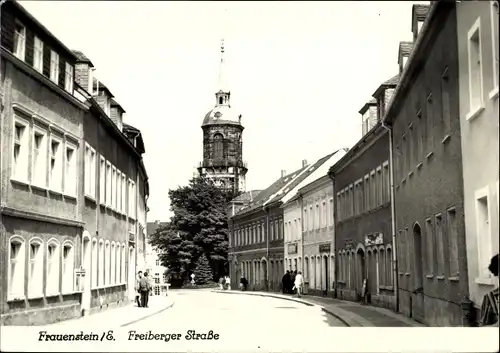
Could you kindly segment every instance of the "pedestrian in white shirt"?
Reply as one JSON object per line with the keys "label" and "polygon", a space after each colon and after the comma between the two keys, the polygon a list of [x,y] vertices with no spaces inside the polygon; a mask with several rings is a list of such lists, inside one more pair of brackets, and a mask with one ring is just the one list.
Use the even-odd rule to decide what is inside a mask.
{"label": "pedestrian in white shirt", "polygon": [[297,296],[300,297],[302,292],[303,281],[303,277],[301,273],[301,271],[299,271],[295,277],[294,285],[297,292]]}
{"label": "pedestrian in white shirt", "polygon": [[226,288],[227,290],[231,290],[231,286],[230,277],[228,276],[226,276]]}

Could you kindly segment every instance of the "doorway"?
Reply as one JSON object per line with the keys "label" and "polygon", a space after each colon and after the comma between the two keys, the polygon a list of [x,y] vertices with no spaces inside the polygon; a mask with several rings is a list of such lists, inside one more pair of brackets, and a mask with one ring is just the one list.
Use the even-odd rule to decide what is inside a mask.
{"label": "doorway", "polygon": [[360,248],[357,252],[356,257],[355,276],[356,284],[356,292],[360,294],[362,294],[363,288],[363,280],[367,277],[366,272],[365,259],[365,255],[364,250]]}
{"label": "doorway", "polygon": [[413,228],[413,262],[412,260],[413,268],[413,273],[414,273],[412,293],[411,292],[412,299],[411,303],[412,303],[410,312],[412,317],[417,321],[422,322],[424,321],[424,301],[423,282],[424,284],[423,275],[423,269],[422,246],[422,237],[420,224],[416,223]]}
{"label": "doorway", "polygon": [[82,250],[82,266],[85,270],[85,276],[83,280],[83,287],[81,309],[82,316],[86,315],[90,309],[91,301],[91,277],[92,273],[91,268],[91,254],[90,237],[85,230],[83,237]]}
{"label": "doorway", "polygon": [[325,289],[324,287],[323,292],[324,296],[327,296],[328,294],[329,282],[328,277],[329,279],[329,263],[328,258],[329,257],[325,256],[323,258],[324,269],[325,269],[323,273],[323,282],[325,285]]}

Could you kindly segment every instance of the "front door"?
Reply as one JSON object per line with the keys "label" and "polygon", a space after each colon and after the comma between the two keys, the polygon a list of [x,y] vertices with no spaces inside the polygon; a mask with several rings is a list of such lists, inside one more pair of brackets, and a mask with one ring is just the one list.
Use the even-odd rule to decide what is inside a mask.
{"label": "front door", "polygon": [[91,300],[91,245],[90,238],[86,237],[83,241],[82,248],[82,265],[85,270],[85,276],[83,279],[83,286],[81,310],[83,315],[87,314],[90,308]]}
{"label": "front door", "polygon": [[415,320],[420,322],[424,322],[425,313],[424,311],[423,270],[422,245],[422,238],[420,225],[416,224],[413,229],[413,242],[414,250],[413,265],[414,269],[412,272],[414,273],[414,277],[411,282],[412,283],[411,304],[411,315]]}
{"label": "front door", "polygon": [[325,285],[324,289],[323,290],[325,296],[327,296],[328,293],[329,283],[328,279],[329,277],[328,258],[327,256],[323,257],[324,265],[324,269],[323,278],[324,276],[323,282]]}

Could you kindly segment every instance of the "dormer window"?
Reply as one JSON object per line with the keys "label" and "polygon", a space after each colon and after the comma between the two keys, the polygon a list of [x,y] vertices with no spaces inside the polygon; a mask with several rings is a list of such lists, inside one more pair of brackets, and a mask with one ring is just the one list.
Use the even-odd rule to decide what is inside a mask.
{"label": "dormer window", "polygon": [[59,56],[55,51],[51,50],[50,72],[50,79],[57,84],[59,83]]}
{"label": "dormer window", "polygon": [[13,46],[14,55],[21,60],[25,61],[25,56],[26,34],[26,29],[21,23],[16,21],[15,25],[14,42],[14,48]]}
{"label": "dormer window", "polygon": [[68,63],[66,63],[65,68],[65,88],[69,93],[73,93],[73,83],[74,79],[73,70],[73,66]]}
{"label": "dormer window", "polygon": [[33,61],[34,59],[33,65],[36,70],[40,72],[43,72],[43,43],[39,38],[35,36],[34,39],[34,56]]}

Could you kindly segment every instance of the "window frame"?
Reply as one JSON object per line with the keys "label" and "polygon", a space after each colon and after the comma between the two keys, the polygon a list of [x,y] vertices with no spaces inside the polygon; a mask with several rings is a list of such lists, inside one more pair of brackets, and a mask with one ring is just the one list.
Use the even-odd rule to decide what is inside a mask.
{"label": "window frame", "polygon": [[[33,65],[34,69],[41,73],[43,73],[44,61],[43,63],[44,43],[39,37],[35,36],[34,37],[33,60]],[[41,44],[38,47],[37,44]]]}
{"label": "window frame", "polygon": [[[77,170],[78,162],[78,147],[77,145],[66,140],[65,144],[64,153],[64,195],[69,196],[76,198],[77,194],[78,178],[78,168]],[[68,150],[72,150],[72,160],[68,162]],[[73,175],[67,174],[72,173]]]}
{"label": "window frame", "polygon": [[[64,167],[65,157],[65,148],[64,141],[63,137],[57,136],[51,132],[49,141],[49,189],[57,193],[63,193],[63,178],[65,166]],[[53,156],[52,151],[52,144],[53,140],[59,144],[58,149],[58,155],[54,157],[59,166],[58,170],[54,171],[55,174],[59,173],[59,180],[55,180],[60,184],[59,188],[55,188],[53,180],[52,161]]]}
{"label": "window frame", "polygon": [[[62,281],[61,286],[61,292],[64,294],[75,293],[75,247],[72,241],[67,240],[63,242],[61,247],[62,251],[61,252],[61,263],[62,267],[60,271],[61,273],[61,277]],[[68,273],[66,267],[68,259],[65,259],[64,254],[64,249],[70,247],[70,259],[71,269]],[[68,286],[67,283],[71,283]],[[68,282],[68,278],[70,281]]]}
{"label": "window frame", "polygon": [[[39,237],[34,237],[29,240],[28,254],[28,258],[27,281],[27,297],[30,299],[39,298],[43,297],[43,270],[44,248],[43,240]],[[32,259],[31,252],[31,245],[34,243],[38,245],[38,253],[37,251],[36,259]],[[32,288],[33,286],[32,281],[33,277],[37,278],[37,282],[36,288]]]}
{"label": "window frame", "polygon": [[74,82],[74,66],[67,62],[65,64],[65,82],[64,86],[65,90],[71,94],[73,94]]}
{"label": "window frame", "polygon": [[99,157],[99,204],[103,206],[107,205],[106,204],[106,160],[101,154]]}
{"label": "window frame", "polygon": [[95,289],[98,288],[98,283],[99,278],[98,277],[99,255],[99,245],[97,240],[95,237],[92,239],[91,246],[91,269],[90,273],[91,277],[91,289]]}
{"label": "window frame", "polygon": [[[484,97],[483,99],[484,89],[483,85],[484,83],[484,65],[482,49],[483,45],[481,35],[482,31],[481,26],[481,18],[482,17],[478,16],[475,22],[470,28],[467,33],[467,49],[468,71],[468,92],[469,97],[468,101],[469,105],[469,112],[466,116],[466,120],[471,120],[478,116],[480,112],[484,109]],[[471,41],[474,36],[477,36],[479,44],[478,53],[479,61],[480,65],[479,72],[478,95],[477,99],[478,103],[476,106],[473,106],[472,72],[471,51]]]}
{"label": "window frame", "polygon": [[[29,139],[31,135],[30,132],[30,122],[17,114],[14,114],[13,124],[12,155],[12,160],[11,179],[22,183],[29,184],[29,172],[30,152],[29,148],[30,143]],[[16,126],[21,126],[25,129],[19,141],[17,141],[16,136]],[[22,160],[15,162],[16,159],[15,154],[15,146],[19,145],[19,153],[18,157]],[[23,166],[22,167],[22,171],[20,173],[19,165]]]}
{"label": "window frame", "polygon": [[[60,252],[60,242],[56,238],[52,238],[47,242],[46,249],[46,286],[45,293],[46,297],[59,295],[61,293],[60,282],[59,277],[61,269],[60,264],[61,259]],[[49,248],[52,246],[56,247],[55,252],[53,255],[53,259],[55,259],[56,266],[53,273],[49,267],[49,261],[52,265],[52,261],[49,257]],[[57,289],[52,287],[57,286]]]}
{"label": "window frame", "polygon": [[56,51],[52,50],[51,49],[50,60],[50,64],[49,79],[55,83],[55,84],[59,85],[60,68],[59,67],[60,63],[60,59],[59,55]]}
{"label": "window frame", "polygon": [[[14,52],[13,51],[14,56],[23,61],[25,61],[26,57],[26,27],[22,22],[17,19],[15,20],[14,37],[14,47],[16,44],[16,39],[18,40],[22,37],[22,47],[19,42],[18,44],[17,42],[17,47],[13,48]],[[16,26],[18,26],[22,27],[22,31],[18,34]],[[16,37],[16,33],[17,34],[17,38]]]}
{"label": "window frame", "polygon": [[[8,245],[9,243],[8,254],[8,267],[7,290],[7,301],[14,301],[23,300],[26,298],[25,287],[26,259],[26,243],[25,239],[21,236],[17,235],[13,235],[9,238]],[[16,259],[14,260],[12,258],[11,249],[13,242],[19,244],[19,250],[16,255]],[[12,265],[13,261],[15,261],[16,266],[15,267],[15,280],[17,281],[13,281],[12,270]]]}
{"label": "window frame", "polygon": [[[476,273],[475,283],[493,284],[491,274],[487,268],[487,265],[482,266],[481,264],[488,264],[493,255],[492,232],[492,200],[489,186],[475,191],[474,195],[475,211],[476,235],[478,273]],[[488,225],[486,230],[487,234],[485,235],[480,223],[479,203],[484,199],[486,199],[487,205],[487,215]]]}
{"label": "window frame", "polygon": [[[490,1],[490,10],[491,32],[492,41],[493,71],[493,87],[489,94],[489,99],[492,100],[499,97],[499,79],[498,77],[499,73],[498,61],[500,58],[497,58],[497,51],[499,50],[498,37],[499,37],[498,32],[499,31],[498,24],[499,19],[498,13],[500,9],[500,5],[498,0]],[[496,7],[497,14],[495,14],[495,9]],[[497,28],[494,27],[496,22]]]}
{"label": "window frame", "polygon": [[[48,172],[49,170],[47,162],[48,158],[49,142],[49,132],[36,124],[34,124],[32,131],[31,166],[32,170],[31,175],[31,183],[32,185],[40,188],[47,189],[48,183]],[[35,138],[37,134],[43,136],[43,140],[39,150],[38,151],[37,160],[35,163],[35,156],[36,152],[35,145]],[[38,175],[42,174],[43,178]],[[43,163],[41,167],[39,163]]]}

